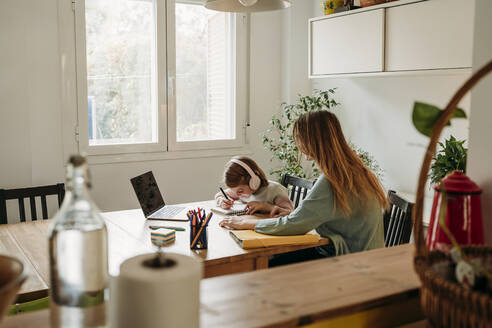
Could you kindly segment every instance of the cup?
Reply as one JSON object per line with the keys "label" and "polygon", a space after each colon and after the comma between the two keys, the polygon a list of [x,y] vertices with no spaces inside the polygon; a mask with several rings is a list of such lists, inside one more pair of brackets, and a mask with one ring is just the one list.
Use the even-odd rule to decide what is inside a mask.
{"label": "cup", "polygon": [[334,13],[336,8],[342,7],[344,4],[344,0],[328,0],[326,1],[322,1],[321,4],[321,8],[323,9],[324,13],[324,15],[329,15]]}

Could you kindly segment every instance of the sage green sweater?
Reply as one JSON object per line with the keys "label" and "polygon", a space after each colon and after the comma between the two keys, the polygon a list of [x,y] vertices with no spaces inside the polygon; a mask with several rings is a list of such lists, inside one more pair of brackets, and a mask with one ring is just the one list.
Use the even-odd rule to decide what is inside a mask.
{"label": "sage green sweater", "polygon": [[[333,193],[331,185],[325,177],[321,175],[307,196],[294,211],[287,216],[260,220],[256,223],[255,232],[274,235],[297,235],[304,234],[314,229],[322,236],[328,238],[332,241],[336,251],[336,255],[342,255],[377,248],[384,247],[382,209],[376,197],[367,201],[362,207],[360,200],[353,198],[348,201],[353,212],[347,217],[333,207]],[[324,253],[322,248],[320,252]]]}

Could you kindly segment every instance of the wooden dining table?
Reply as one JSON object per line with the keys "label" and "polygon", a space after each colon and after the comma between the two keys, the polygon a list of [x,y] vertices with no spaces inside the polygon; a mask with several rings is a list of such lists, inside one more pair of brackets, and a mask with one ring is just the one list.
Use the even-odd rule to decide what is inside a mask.
{"label": "wooden dining table", "polygon": [[[259,327],[303,327],[310,328],[333,327],[394,327],[419,322],[408,327],[424,327],[423,316],[419,302],[420,281],[413,267],[414,244],[408,244],[389,248],[383,248],[342,256],[277,267],[269,269],[205,279],[201,280],[200,293],[200,327],[232,327],[236,328]],[[40,328],[49,327],[49,309],[7,317],[1,325],[5,328]]]}
{"label": "wooden dining table", "polygon": [[[176,242],[164,248],[164,252],[172,252],[192,256],[203,262],[204,266],[204,278],[213,277],[268,268],[268,262],[269,256],[312,247],[329,244],[329,240],[321,237],[317,243],[306,245],[264,247],[260,248],[244,250],[231,238],[228,230],[217,225],[223,216],[214,214],[208,227],[208,249],[202,250],[191,250],[189,246],[189,223],[176,221],[147,220],[140,209],[103,213],[108,232],[109,268],[109,274],[116,277],[119,273],[119,267],[122,262],[131,257],[144,253],[155,252],[156,248],[150,240],[150,226],[169,226],[184,227],[186,231],[176,231]],[[48,234],[52,220],[38,221],[10,224],[0,226],[0,254],[10,255],[22,260],[28,268],[29,277],[18,294],[17,302],[22,302],[47,296],[49,285]],[[214,201],[205,201],[183,204],[179,204],[187,209],[204,208],[207,212],[215,205]],[[179,217],[186,217],[186,210],[181,213]]]}

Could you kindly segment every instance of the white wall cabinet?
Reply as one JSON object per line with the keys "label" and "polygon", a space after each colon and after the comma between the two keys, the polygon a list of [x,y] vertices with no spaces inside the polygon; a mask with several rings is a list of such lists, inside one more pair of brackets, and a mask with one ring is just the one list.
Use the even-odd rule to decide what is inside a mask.
{"label": "white wall cabinet", "polygon": [[450,0],[431,0],[413,4],[394,7],[386,9],[386,38],[385,43],[386,71],[422,70],[433,69],[467,68],[472,66],[474,1]]}
{"label": "white wall cabinet", "polygon": [[461,0],[401,0],[380,5],[312,19],[309,22],[309,74],[311,78],[345,75],[392,74],[403,72],[419,72],[431,70],[444,70],[470,69],[472,64],[473,21],[475,0],[470,0],[465,3]]}
{"label": "white wall cabinet", "polygon": [[357,15],[350,15],[321,20],[312,22],[310,27],[311,33],[311,75],[355,73],[372,72],[379,72],[383,71],[384,63],[384,9],[370,11],[364,12]]}

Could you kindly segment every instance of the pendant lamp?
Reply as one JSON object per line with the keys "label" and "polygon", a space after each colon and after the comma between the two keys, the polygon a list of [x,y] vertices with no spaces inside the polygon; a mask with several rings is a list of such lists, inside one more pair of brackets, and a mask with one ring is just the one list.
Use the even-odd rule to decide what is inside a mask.
{"label": "pendant lamp", "polygon": [[270,11],[288,8],[291,6],[291,0],[206,0],[205,7],[212,10],[227,12],[243,12],[241,13],[255,12]]}

